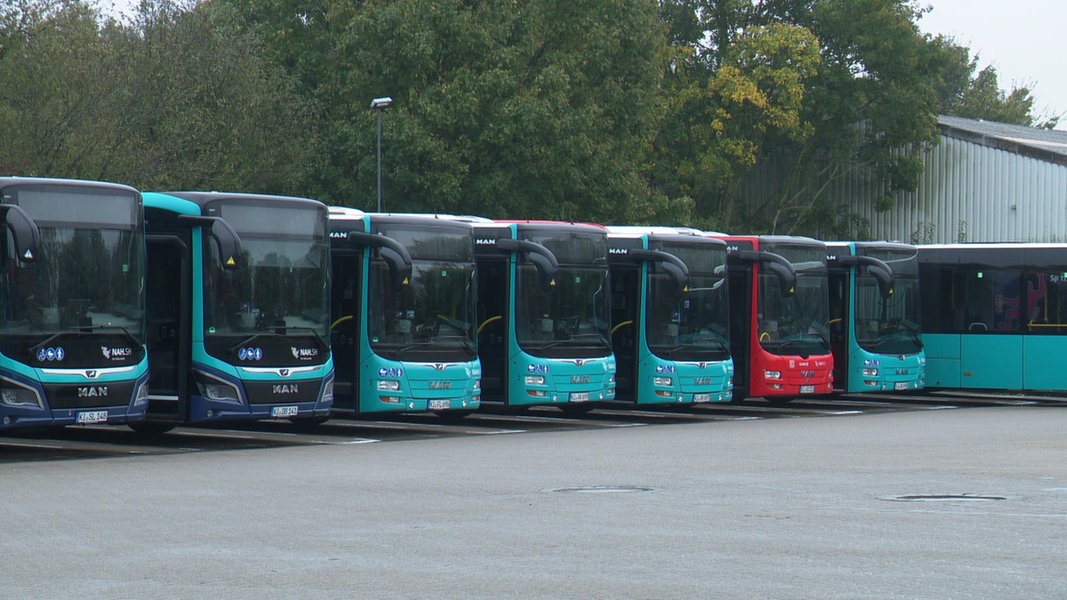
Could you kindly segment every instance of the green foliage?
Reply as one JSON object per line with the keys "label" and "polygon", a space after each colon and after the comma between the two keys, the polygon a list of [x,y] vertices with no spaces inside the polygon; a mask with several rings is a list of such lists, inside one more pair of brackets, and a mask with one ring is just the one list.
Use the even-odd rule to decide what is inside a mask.
{"label": "green foliage", "polygon": [[327,121],[329,165],[322,182],[322,193],[339,203],[369,208],[376,196],[376,113],[367,107],[372,97],[391,96],[395,104],[383,113],[383,201],[387,210],[461,212],[510,217],[621,221],[649,196],[639,171],[659,112],[658,86],[662,39],[655,11],[641,0],[465,3],[422,0],[363,3],[343,26],[335,23],[331,71],[313,85],[330,111]]}
{"label": "green foliage", "polygon": [[219,15],[186,10],[168,2],[143,2],[137,23],[128,27],[103,18],[87,5],[75,2],[48,10],[26,11],[18,28],[5,30],[4,54],[0,59],[0,127],[4,142],[0,147],[0,166],[6,173],[119,181],[147,189],[179,187],[297,193],[304,191],[315,160],[315,126],[309,104],[296,94],[286,75],[265,56],[256,37],[240,32]]}
{"label": "green foliage", "polygon": [[208,188],[295,194],[371,209],[377,194],[377,117],[369,100],[390,95],[395,103],[381,113],[385,210],[472,213],[488,216],[688,225],[728,231],[800,233],[829,237],[866,231],[838,184],[859,181],[881,190],[884,208],[899,190],[913,189],[921,175],[923,151],[938,140],[936,116],[945,114],[1032,125],[1032,98],[1027,87],[1001,92],[994,69],[979,70],[968,49],[942,37],[923,36],[915,25],[925,11],[911,0],[637,0],[488,0],[210,0],[193,6],[192,0],[143,0],[134,21],[121,24],[101,14],[86,0],[0,0],[0,173],[105,179],[145,188]]}

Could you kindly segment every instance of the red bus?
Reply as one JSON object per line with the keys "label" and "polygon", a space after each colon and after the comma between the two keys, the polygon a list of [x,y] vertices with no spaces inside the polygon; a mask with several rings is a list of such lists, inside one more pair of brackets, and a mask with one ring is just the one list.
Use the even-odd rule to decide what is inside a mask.
{"label": "red bus", "polygon": [[727,268],[728,272],[731,350],[735,363],[735,400],[751,397],[761,397],[780,402],[807,395],[827,395],[833,392],[833,363],[829,333],[828,275],[825,244],[812,238],[789,236],[740,236],[712,234],[728,243]]}

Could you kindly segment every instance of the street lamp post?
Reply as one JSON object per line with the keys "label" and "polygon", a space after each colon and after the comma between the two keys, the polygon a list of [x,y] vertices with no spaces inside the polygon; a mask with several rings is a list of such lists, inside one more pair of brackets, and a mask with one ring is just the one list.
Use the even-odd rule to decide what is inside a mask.
{"label": "street lamp post", "polygon": [[381,148],[382,132],[382,110],[390,106],[392,102],[391,96],[372,99],[370,107],[377,111],[377,211],[382,213],[382,152]]}

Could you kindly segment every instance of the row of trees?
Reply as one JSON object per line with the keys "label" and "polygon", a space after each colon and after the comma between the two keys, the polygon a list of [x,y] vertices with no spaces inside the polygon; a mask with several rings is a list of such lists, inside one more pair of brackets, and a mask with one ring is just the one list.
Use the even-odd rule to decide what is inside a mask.
{"label": "row of trees", "polygon": [[[337,204],[373,209],[376,197],[376,117],[369,100],[385,95],[395,100],[383,117],[383,179],[386,210],[454,212],[489,216],[693,225],[717,230],[855,235],[846,200],[827,193],[834,178],[864,176],[890,193],[916,186],[923,151],[937,140],[936,114],[948,114],[1035,125],[1029,90],[1000,91],[993,68],[980,69],[968,49],[947,39],[920,34],[921,9],[908,0],[486,0],[207,0],[194,7],[167,0],[143,0],[134,16],[119,21],[86,0],[0,0],[0,173],[114,180],[145,189],[223,189],[309,196]],[[765,165],[774,165],[773,192],[755,200],[741,189]]]}

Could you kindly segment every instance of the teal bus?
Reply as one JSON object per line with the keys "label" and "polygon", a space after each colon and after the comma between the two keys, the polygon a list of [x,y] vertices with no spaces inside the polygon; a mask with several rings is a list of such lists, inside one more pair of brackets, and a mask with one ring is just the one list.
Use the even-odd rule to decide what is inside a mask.
{"label": "teal bus", "polygon": [[930,389],[959,390],[1000,390],[1062,393],[1067,390],[1067,379],[1063,374],[1063,358],[1067,353],[1067,244],[1001,243],[970,243],[961,244],[918,246],[919,277],[922,294],[922,336],[927,360],[926,387]]}
{"label": "teal bus", "polygon": [[472,224],[460,220],[435,215],[366,213],[352,208],[330,207],[332,282],[332,343],[336,373],[334,410],[371,415],[392,412],[433,412],[442,416],[460,417],[480,408],[481,369],[475,340],[475,310],[476,284]]}
{"label": "teal bus", "polygon": [[858,242],[826,242],[829,280],[830,344],[834,359],[834,375],[835,391],[850,393],[897,391],[911,391],[924,387],[926,362],[921,335],[921,297],[919,284],[917,251],[914,246],[898,243],[862,241]]}
{"label": "teal bus", "polygon": [[482,367],[482,405],[518,409],[538,405],[555,405],[569,412],[586,412],[597,402],[615,400],[616,363],[610,340],[610,303],[606,228],[596,225],[548,221],[474,222],[478,288],[478,349]]}
{"label": "teal bus", "polygon": [[134,428],[159,433],[180,424],[275,418],[318,422],[328,417],[333,399],[333,365],[329,343],[329,246],[327,208],[322,202],[304,198],[238,193],[202,192],[144,192],[147,251],[146,271],[148,343],[150,358],[150,392],[146,420]]}
{"label": "teal bus", "polygon": [[0,214],[4,221],[3,270],[0,276],[0,429],[98,423],[121,424],[143,419],[147,405],[148,361],[145,346],[144,285],[145,244],[141,194],[133,187],[101,182],[58,179],[5,177],[0,178]]}
{"label": "teal bus", "polygon": [[612,345],[617,364],[616,381],[616,399],[636,405],[653,404],[690,404],[731,401],[733,394],[733,362],[729,350],[728,289],[726,279],[726,243],[689,230],[668,228],[608,226],[612,322]]}

